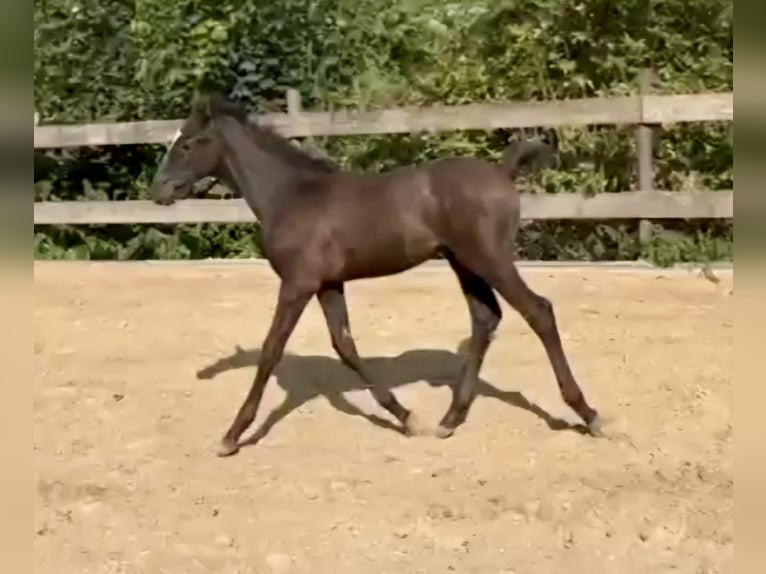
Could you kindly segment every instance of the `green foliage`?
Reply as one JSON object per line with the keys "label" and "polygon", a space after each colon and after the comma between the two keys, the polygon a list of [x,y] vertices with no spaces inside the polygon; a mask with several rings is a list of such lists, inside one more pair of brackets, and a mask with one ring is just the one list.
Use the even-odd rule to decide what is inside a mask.
{"label": "green foliage", "polygon": [[[636,93],[638,71],[650,66],[658,75],[656,91],[663,93],[733,90],[733,3],[729,0],[621,0],[448,0],[225,0],[215,3],[190,0],[35,0],[35,105],[44,123],[175,118],[184,116],[196,88],[218,86],[259,111],[282,111],[286,87],[298,88],[306,108],[353,107],[371,109],[402,105],[457,104],[474,102],[592,97]],[[642,257],[661,263],[731,258],[732,222],[671,222],[643,250],[636,245],[637,222],[539,222],[524,226],[518,239],[522,256],[539,259],[627,259]],[[133,226],[35,227],[35,253],[38,258],[148,258],[246,257],[259,254],[258,225]],[[144,198],[163,146],[140,145],[36,152],[36,196],[50,200]],[[522,184],[527,193],[618,192],[636,187],[633,127],[594,126],[521,130],[558,144],[558,169],[531,174]],[[375,171],[453,154],[496,158],[515,130],[307,139],[302,143],[319,149],[347,168]],[[733,187],[733,148],[730,125],[687,124],[663,127],[657,138],[655,185],[661,189],[729,189]]]}

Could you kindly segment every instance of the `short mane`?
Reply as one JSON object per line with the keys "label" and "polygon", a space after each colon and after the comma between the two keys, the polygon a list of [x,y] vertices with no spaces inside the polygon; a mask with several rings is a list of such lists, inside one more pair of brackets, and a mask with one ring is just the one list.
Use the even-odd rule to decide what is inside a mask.
{"label": "short mane", "polygon": [[329,159],[313,155],[293,144],[275,131],[273,127],[261,126],[252,121],[248,121],[247,125],[252,133],[258,138],[263,147],[281,156],[294,166],[324,173],[333,173],[339,171],[339,167]]}
{"label": "short mane", "polygon": [[251,119],[245,107],[218,94],[209,96],[212,110],[214,115],[225,115],[235,118],[246,126],[250,134],[267,150],[277,154],[294,166],[315,172],[326,173],[333,173],[339,171],[339,167],[329,159],[315,156],[298,147],[276,132],[273,127],[260,125]]}

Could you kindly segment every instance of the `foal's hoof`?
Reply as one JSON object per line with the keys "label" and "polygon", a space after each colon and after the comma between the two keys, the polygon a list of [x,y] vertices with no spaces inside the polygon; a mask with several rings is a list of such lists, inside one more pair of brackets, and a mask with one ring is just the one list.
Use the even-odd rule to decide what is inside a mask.
{"label": "foal's hoof", "polygon": [[216,449],[217,456],[222,457],[227,457],[237,453],[239,450],[239,446],[236,442],[232,441],[223,440],[219,444]]}
{"label": "foal's hoof", "polygon": [[587,426],[587,431],[591,436],[599,438],[605,438],[606,435],[603,429],[604,420],[598,413],[594,418]]}
{"label": "foal's hoof", "polygon": [[426,436],[431,434],[430,430],[424,422],[418,417],[414,413],[410,413],[405,422],[404,429],[407,436]]}
{"label": "foal's hoof", "polygon": [[455,428],[446,427],[446,426],[439,425],[436,429],[434,434],[436,438],[445,439],[450,437],[455,433]]}
{"label": "foal's hoof", "polygon": [[598,414],[587,427],[588,433],[593,437],[606,439],[613,442],[626,444],[638,451],[638,448],[627,431],[623,420],[612,417],[605,417]]}

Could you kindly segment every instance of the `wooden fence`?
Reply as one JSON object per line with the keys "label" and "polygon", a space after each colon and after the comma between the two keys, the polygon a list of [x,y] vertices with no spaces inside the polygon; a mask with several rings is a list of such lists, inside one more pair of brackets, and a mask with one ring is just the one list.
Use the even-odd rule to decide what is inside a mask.
{"label": "wooden fence", "polygon": [[[259,116],[259,122],[273,126],[281,133],[289,137],[358,135],[563,126],[567,125],[632,124],[637,126],[639,190],[586,196],[581,194],[522,194],[522,218],[527,220],[558,219],[684,219],[733,217],[733,190],[688,192],[653,190],[651,129],[666,123],[733,120],[733,93],[710,93],[675,95],[652,95],[644,92],[636,96],[518,103],[503,103],[392,109],[368,112],[343,111],[330,113],[302,111],[294,92],[289,92],[287,113]],[[34,224],[177,223],[207,222],[226,223],[255,221],[255,217],[241,199],[221,200],[201,200],[187,199],[170,206],[158,206],[149,201],[104,201],[34,202]],[[34,143],[36,149],[168,142],[180,125],[181,120],[76,125],[35,126]],[[648,79],[644,77],[642,87],[647,88]]]}

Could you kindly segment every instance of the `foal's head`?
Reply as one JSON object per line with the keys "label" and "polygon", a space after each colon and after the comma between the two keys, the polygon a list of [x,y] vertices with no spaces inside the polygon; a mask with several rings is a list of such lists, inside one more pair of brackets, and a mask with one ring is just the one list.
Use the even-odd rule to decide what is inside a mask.
{"label": "foal's head", "polygon": [[159,166],[150,188],[151,197],[156,203],[168,205],[188,194],[194,184],[206,177],[216,174],[221,166],[224,150],[220,129],[220,119],[225,116],[232,117],[243,123],[247,122],[247,111],[241,106],[218,94],[212,94],[198,97],[193,104],[191,113],[177,132]]}

